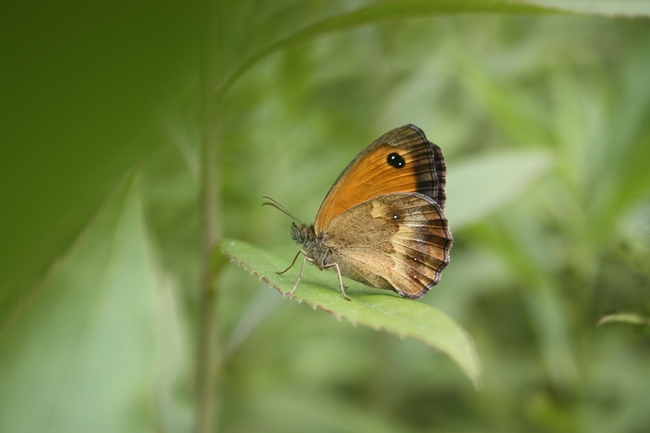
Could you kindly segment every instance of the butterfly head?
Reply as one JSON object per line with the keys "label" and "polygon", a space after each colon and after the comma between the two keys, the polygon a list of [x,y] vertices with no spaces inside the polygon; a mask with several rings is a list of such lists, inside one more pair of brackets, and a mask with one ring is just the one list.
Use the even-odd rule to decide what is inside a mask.
{"label": "butterfly head", "polygon": [[316,236],[313,225],[312,226],[308,226],[300,222],[292,222],[292,237],[294,241],[298,244],[302,246],[315,239]]}
{"label": "butterfly head", "polygon": [[264,202],[263,205],[273,206],[293,219],[292,228],[292,237],[295,242],[302,246],[304,246],[312,241],[314,241],[316,237],[315,233],[314,226],[308,226],[302,222],[290,211],[274,199],[268,196],[263,196],[269,202]]}

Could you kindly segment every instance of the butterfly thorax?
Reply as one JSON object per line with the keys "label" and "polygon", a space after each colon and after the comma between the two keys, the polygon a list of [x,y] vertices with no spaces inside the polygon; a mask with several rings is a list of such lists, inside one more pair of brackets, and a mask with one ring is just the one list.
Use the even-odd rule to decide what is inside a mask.
{"label": "butterfly thorax", "polygon": [[310,259],[312,259],[315,265],[322,269],[327,265],[332,263],[332,250],[325,243],[327,234],[323,233],[316,234],[315,230],[313,225],[309,226],[301,224],[292,223],[292,238],[297,243]]}

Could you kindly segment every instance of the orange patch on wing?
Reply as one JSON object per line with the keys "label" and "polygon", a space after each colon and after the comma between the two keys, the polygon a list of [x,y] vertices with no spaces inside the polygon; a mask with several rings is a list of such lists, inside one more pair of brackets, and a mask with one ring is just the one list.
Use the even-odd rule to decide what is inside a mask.
{"label": "orange patch on wing", "polygon": [[444,209],[444,186],[445,170],[444,161],[438,147],[428,141],[420,129],[412,125],[408,125],[390,131],[371,144],[350,163],[336,181],[330,190],[320,208],[315,221],[315,232],[321,232],[333,218],[348,208],[375,197],[396,192],[419,192],[433,199]]}

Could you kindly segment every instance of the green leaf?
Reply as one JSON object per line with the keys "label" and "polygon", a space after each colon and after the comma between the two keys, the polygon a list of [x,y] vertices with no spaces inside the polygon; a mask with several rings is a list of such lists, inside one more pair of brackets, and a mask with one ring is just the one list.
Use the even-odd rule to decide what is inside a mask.
{"label": "green leaf", "polygon": [[175,337],[179,336],[177,315],[168,285],[160,285],[164,281],[154,262],[142,212],[142,203],[131,175],[97,217],[74,244],[71,250],[50,270],[44,283],[34,291],[26,302],[13,312],[10,321],[0,335],[0,431],[29,432],[101,432],[154,431],[161,422],[158,403],[166,404],[164,418],[175,416],[169,394],[182,363],[183,351]]}
{"label": "green leaf", "polygon": [[386,2],[358,9],[342,14],[328,17],[267,45],[238,66],[218,90],[216,99],[220,100],[227,91],[244,73],[273,52],[310,41],[321,35],[339,31],[344,31],[368,25],[418,18],[465,14],[488,13],[511,15],[526,15],[558,13],[632,17],[637,16],[650,16],[650,6],[649,2],[627,1],[576,1],[548,0],[526,1],[472,0],[440,0],[436,1],[426,0]]}
{"label": "green leaf", "polygon": [[[313,266],[305,266],[302,279],[292,299],[304,302],[313,308],[322,310],[339,319],[343,319],[355,325],[359,324],[398,335],[403,338],[414,338],[444,353],[452,359],[470,379],[476,388],[480,388],[482,378],[480,362],[475,350],[473,340],[462,327],[439,310],[424,303],[405,299],[353,281],[346,281],[350,286],[346,291],[352,301],[345,300],[341,294],[336,276],[329,272],[320,272]],[[240,241],[224,239],[220,245],[223,253],[246,270],[280,292],[283,296],[290,292],[298,278],[299,264],[283,275],[279,275],[275,272],[286,267],[288,258],[281,258]]]}
{"label": "green leaf", "polygon": [[646,1],[632,0],[535,0],[528,0],[525,3],[542,7],[546,7],[566,12],[615,17],[645,17],[650,16],[650,2]]}
{"label": "green leaf", "polygon": [[642,316],[637,314],[631,313],[619,313],[605,316],[600,319],[598,323],[599,326],[604,324],[613,323],[625,323],[637,325],[643,325],[650,326],[650,318]]}
{"label": "green leaf", "polygon": [[2,227],[0,231],[0,326],[4,325],[11,310],[24,301],[31,289],[42,277],[56,258],[63,254],[134,164],[152,155],[161,146],[160,115],[176,106],[177,89],[187,79],[177,71],[191,70],[203,20],[194,7],[170,3],[154,8],[142,3],[126,10],[117,4],[89,4],[81,5],[43,3],[35,9],[19,2],[1,12],[0,50],[3,54],[3,69],[0,89],[3,126],[0,132],[0,195],[2,203]]}
{"label": "green leaf", "polygon": [[451,165],[448,170],[447,185],[447,206],[445,213],[450,223],[452,229],[461,227],[480,220],[497,211],[520,196],[552,166],[552,159],[547,152],[535,150],[531,151],[519,151],[488,155],[484,155]]}

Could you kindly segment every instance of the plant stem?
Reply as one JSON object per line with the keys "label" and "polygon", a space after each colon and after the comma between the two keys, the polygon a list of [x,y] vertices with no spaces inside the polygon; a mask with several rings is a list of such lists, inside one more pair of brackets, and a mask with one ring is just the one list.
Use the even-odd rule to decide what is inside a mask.
{"label": "plant stem", "polygon": [[214,97],[217,68],[216,36],[217,18],[214,9],[215,2],[205,0],[204,7],[206,19],[202,43],[203,49],[201,71],[202,118],[203,136],[201,158],[201,180],[202,255],[199,304],[198,347],[196,369],[196,398],[195,433],[206,433],[216,431],[216,416],[218,405],[218,369],[219,361],[218,328],[219,320],[218,316],[219,290],[217,279],[221,266],[214,263],[213,250],[220,235],[219,178],[218,151],[218,107]]}

